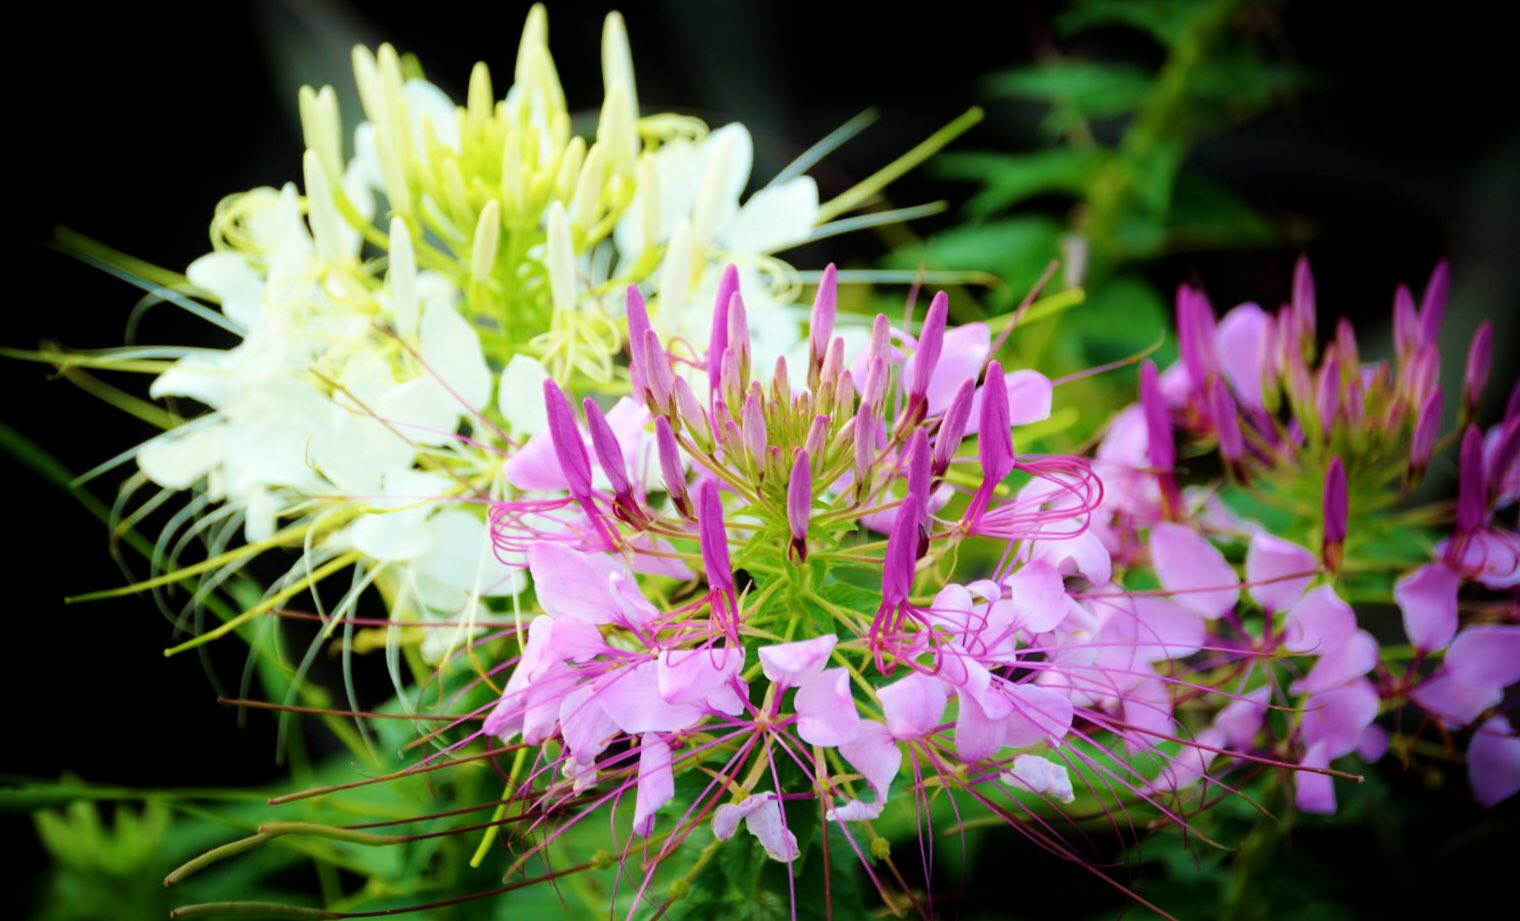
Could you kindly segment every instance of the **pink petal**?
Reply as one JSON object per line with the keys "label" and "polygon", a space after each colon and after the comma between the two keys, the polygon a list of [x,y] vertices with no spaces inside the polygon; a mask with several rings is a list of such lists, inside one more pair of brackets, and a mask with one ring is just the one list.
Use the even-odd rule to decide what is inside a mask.
{"label": "pink petal", "polygon": [[780,800],[770,794],[759,798],[762,802],[745,817],[747,830],[758,839],[769,857],[774,860],[787,863],[794,861],[800,856],[800,849],[794,834],[786,827],[784,812]]}
{"label": "pink petal", "polygon": [[1025,754],[1015,757],[1012,769],[999,778],[1006,784],[1028,790],[1033,793],[1051,797],[1062,803],[1073,803],[1075,796],[1068,769],[1036,755]]}
{"label": "pink petal", "polygon": [[[1295,801],[1300,810],[1309,813],[1330,815],[1336,813],[1337,805],[1332,778],[1328,775],[1306,771],[1297,771],[1294,776],[1296,790]],[[1324,768],[1329,766],[1329,758],[1323,745],[1310,746],[1300,763],[1306,767]]]}
{"label": "pink petal", "polygon": [[764,675],[773,683],[787,687],[797,687],[808,678],[821,672],[837,642],[836,635],[826,634],[812,639],[763,647],[758,650]]}
{"label": "pink petal", "polygon": [[1446,724],[1454,726],[1466,725],[1474,720],[1486,710],[1502,701],[1504,691],[1491,687],[1475,687],[1464,683],[1452,675],[1449,670],[1443,670],[1413,689],[1409,695],[1413,701]]}
{"label": "pink petal", "polygon": [[859,730],[860,720],[850,688],[848,671],[843,668],[833,668],[807,679],[796,692],[794,706],[799,718],[797,726],[798,735],[809,744],[832,747],[848,742]]}
{"label": "pink petal", "polygon": [[1150,534],[1149,548],[1155,571],[1164,588],[1173,593],[1174,600],[1211,619],[1220,616],[1233,608],[1239,596],[1238,578],[1219,550],[1205,538],[1183,525],[1166,522],[1155,526]]}
{"label": "pink petal", "polygon": [[1065,539],[1028,541],[1026,545],[1029,559],[1045,561],[1062,574],[1078,573],[1094,583],[1107,583],[1112,577],[1112,562],[1110,554],[1095,531],[1090,529],[1075,537]]}
{"label": "pink petal", "polygon": [[1144,662],[1152,662],[1183,658],[1198,651],[1206,641],[1205,623],[1196,612],[1164,598],[1141,596],[1134,599],[1134,649],[1137,659]]}
{"label": "pink petal", "polygon": [[610,589],[610,577],[623,569],[619,563],[605,554],[584,554],[555,541],[540,541],[531,545],[527,552],[528,562],[540,604],[546,613],[557,618],[579,618],[593,624],[608,623],[621,608],[613,599]]}
{"label": "pink petal", "polygon": [[674,782],[671,753],[668,745],[656,735],[648,734],[641,737],[633,832],[646,838],[653,830],[654,812],[674,798]]}
{"label": "pink petal", "polygon": [[1451,643],[1458,627],[1457,597],[1460,585],[1460,578],[1443,563],[1435,562],[1426,565],[1395,583],[1394,596],[1402,612],[1406,634],[1416,648],[1426,651],[1442,649]]}
{"label": "pink petal", "polygon": [[1052,382],[1044,375],[1032,370],[1025,369],[1006,373],[1005,379],[1008,395],[1011,425],[1029,425],[1047,419],[1051,416],[1053,390]]}
{"label": "pink petal", "polygon": [[656,662],[649,661],[633,667],[618,669],[605,674],[595,682],[597,702],[619,729],[630,734],[677,731],[695,725],[705,714],[704,708],[693,705],[668,703],[660,696]]}
{"label": "pink petal", "polygon": [[869,804],[856,799],[851,799],[840,805],[829,809],[826,813],[826,818],[830,821],[871,821],[879,818],[883,810],[883,804],[879,802]]}
{"label": "pink petal", "polygon": [[1217,326],[1215,337],[1222,372],[1243,405],[1259,409],[1263,407],[1262,390],[1265,353],[1271,320],[1263,310],[1255,304],[1248,303],[1240,305],[1226,313]]}
{"label": "pink petal", "polygon": [[582,685],[563,697],[560,707],[559,715],[562,737],[573,758],[581,764],[592,764],[618,732],[616,725],[606,716],[604,710],[593,700],[595,693],[591,685]]}
{"label": "pink petal", "polygon": [[886,727],[873,721],[863,721],[855,737],[839,746],[839,752],[864,778],[877,794],[878,801],[886,800],[888,788],[900,769],[902,760],[902,752]]}
{"label": "pink petal", "polygon": [[919,738],[929,734],[937,727],[948,702],[946,685],[936,678],[914,672],[893,683],[878,689],[877,694],[883,707],[886,725],[892,736],[900,740]]}
{"label": "pink petal", "polygon": [[[932,372],[926,392],[929,416],[938,415],[947,408],[956,391],[965,380],[976,378],[986,360],[991,342],[990,331],[985,324],[971,323],[947,331],[943,337],[941,354]],[[901,375],[901,381],[912,380],[916,356],[909,359]]]}
{"label": "pink petal", "polygon": [[1006,580],[1014,615],[1013,626],[1033,634],[1043,633],[1054,628],[1065,618],[1068,608],[1064,581],[1056,569],[1043,560],[1030,560]]}
{"label": "pink petal", "polygon": [[1329,758],[1333,759],[1356,750],[1365,729],[1372,724],[1379,711],[1379,698],[1376,688],[1367,680],[1357,680],[1337,688],[1311,695],[1303,704],[1302,731],[1305,742],[1310,745],[1323,745]]}
{"label": "pink petal", "polygon": [[1298,545],[1259,531],[1252,538],[1246,557],[1246,571],[1249,595],[1268,612],[1285,611],[1292,606],[1308,587],[1318,569],[1318,562],[1314,554]]}
{"label": "pink petal", "polygon": [[1520,737],[1514,736],[1512,727],[1504,717],[1496,716],[1484,723],[1474,734],[1468,750],[1468,775],[1475,798],[1480,805],[1490,808],[1520,791]]}
{"label": "pink petal", "polygon": [[1165,685],[1158,678],[1144,678],[1122,697],[1123,720],[1130,728],[1121,733],[1126,742],[1126,747],[1132,752],[1151,749],[1165,737],[1175,735],[1175,726],[1172,716],[1172,703]]}
{"label": "pink petal", "polygon": [[1313,655],[1322,655],[1334,652],[1337,646],[1356,632],[1357,624],[1354,612],[1329,586],[1321,586],[1303,597],[1291,608],[1286,619],[1284,647],[1291,652]]}
{"label": "pink petal", "polygon": [[1006,731],[1006,719],[992,719],[985,712],[980,704],[968,694],[959,693],[959,709],[955,727],[955,746],[957,754],[963,762],[970,763],[990,756],[1003,747]]}
{"label": "pink petal", "polygon": [[1520,626],[1492,625],[1467,627],[1453,642],[1446,655],[1446,667],[1456,679],[1471,686],[1501,689],[1520,681]]}
{"label": "pink petal", "polygon": [[1059,691],[1025,683],[1009,686],[1007,692],[1013,704],[1013,708],[1005,723],[1005,744],[1011,747],[1026,747],[1044,741],[1058,745],[1070,730],[1074,714],[1074,707],[1069,697]]}
{"label": "pink petal", "polygon": [[1357,630],[1348,638],[1338,641],[1323,649],[1315,665],[1306,677],[1292,685],[1293,692],[1310,694],[1337,688],[1364,675],[1375,667],[1379,659],[1379,649],[1376,639],[1367,631]]}
{"label": "pink petal", "polygon": [[1247,693],[1242,698],[1232,701],[1221,709],[1214,722],[1215,727],[1220,729],[1229,745],[1236,748],[1247,749],[1253,744],[1262,726],[1267,707],[1270,689],[1264,686]]}
{"label": "pink petal", "polygon": [[745,654],[743,647],[715,646],[705,648],[676,650],[667,650],[658,657],[656,670],[657,684],[661,698],[668,703],[700,706],[711,694],[737,675],[743,665]]}

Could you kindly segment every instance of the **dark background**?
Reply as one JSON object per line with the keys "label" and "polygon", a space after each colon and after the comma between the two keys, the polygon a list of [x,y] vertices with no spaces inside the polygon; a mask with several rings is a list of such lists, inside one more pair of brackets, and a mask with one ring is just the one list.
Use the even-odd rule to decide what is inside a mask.
{"label": "dark background", "polygon": [[[11,35],[9,214],[3,345],[28,348],[49,337],[78,348],[117,345],[136,294],[124,284],[42,247],[59,223],[161,266],[180,268],[209,248],[207,228],[214,204],[226,193],[300,177],[295,88],[304,80],[349,86],[348,45],[389,40],[418,55],[433,80],[460,98],[473,61],[486,60],[505,89],[527,4],[437,1],[373,7],[290,0],[284,3],[37,5]],[[1446,370],[1459,375],[1466,339],[1481,316],[1498,324],[1493,405],[1514,375],[1515,311],[1520,299],[1520,153],[1512,34],[1481,4],[1446,3],[1401,13],[1383,5],[1291,3],[1273,27],[1278,52],[1322,74],[1321,88],[1200,148],[1193,164],[1237,189],[1279,223],[1289,243],[1278,249],[1164,261],[1150,274],[1165,289],[1190,276],[1207,284],[1219,306],[1250,298],[1271,306],[1285,298],[1295,253],[1314,257],[1321,313],[1381,324],[1397,281],[1419,284],[1442,254],[1452,257],[1456,282]],[[1025,62],[1049,43],[1053,4],[666,3],[625,4],[644,110],[687,110],[716,124],[743,119],[756,137],[756,176],[765,177],[867,105],[881,109],[879,123],[816,170],[825,197],[843,190],[976,102],[990,115],[957,148],[1017,150],[1036,144],[1037,106],[986,102],[981,77]],[[0,482],[5,483],[7,663],[3,773],[51,778],[68,769],[96,782],[159,786],[248,783],[276,776],[270,722],[255,719],[246,731],[219,705],[195,656],[162,658],[170,627],[145,599],[128,599],[65,607],[62,596],[121,583],[101,526],[65,497],[0,455]],[[94,466],[150,432],[33,365],[0,361],[4,422],[47,447],[75,472]],[[550,42],[573,110],[600,102],[599,37],[605,3],[550,3]],[[1420,895],[1471,896],[1467,873],[1436,861],[1390,880],[1371,851],[1347,853],[1349,875],[1381,886],[1366,897],[1396,905]],[[893,187],[895,201],[964,200],[971,189],[917,173]],[[877,241],[859,236],[795,260],[808,267],[833,257],[863,265],[881,254]],[[1106,32],[1060,47],[1097,55],[1146,55],[1144,40]],[[143,341],[188,341],[205,328],[164,311],[150,315]],[[26,822],[8,818],[5,830],[23,843],[12,873],[41,867]],[[1456,789],[1447,793],[1454,827],[1479,818]],[[236,671],[241,655],[230,647],[219,667]],[[926,235],[953,215],[918,226]]]}

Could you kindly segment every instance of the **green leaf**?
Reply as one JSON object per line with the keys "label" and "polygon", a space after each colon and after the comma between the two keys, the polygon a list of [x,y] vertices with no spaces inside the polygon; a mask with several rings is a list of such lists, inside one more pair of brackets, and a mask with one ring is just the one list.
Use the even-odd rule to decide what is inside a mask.
{"label": "green leaf", "polygon": [[889,257],[888,264],[893,268],[914,269],[921,267],[991,271],[1000,276],[1006,286],[992,294],[993,306],[1006,309],[1036,281],[1051,259],[1057,257],[1065,230],[1061,222],[1043,216],[1023,216],[979,224],[958,227],[937,235],[923,244],[898,250]]}
{"label": "green leaf", "polygon": [[991,154],[946,154],[937,161],[937,172],[945,178],[979,180],[985,186],[965,205],[965,213],[972,218],[986,218],[1038,195],[1058,193],[1080,198],[1096,172],[1111,154],[1106,150],[1060,147],[1028,154],[1013,155]]}
{"label": "green leaf", "polygon": [[1179,179],[1173,200],[1167,228],[1171,249],[1204,249],[1264,246],[1274,244],[1278,235],[1272,225],[1233,190],[1208,178],[1188,172]]}
{"label": "green leaf", "polygon": [[1154,77],[1144,70],[1126,65],[1103,64],[1078,60],[1062,60],[1029,68],[1007,72],[990,77],[986,84],[988,92],[995,97],[1012,97],[1047,103],[1055,107],[1043,126],[1053,134],[1059,134],[1080,120],[1112,117],[1132,113],[1146,97],[1153,85]]}
{"label": "green leaf", "polygon": [[1125,26],[1147,33],[1164,46],[1171,46],[1190,28],[1195,17],[1212,7],[1234,0],[1080,0],[1056,18],[1056,28],[1061,35],[1068,36],[1102,26]]}

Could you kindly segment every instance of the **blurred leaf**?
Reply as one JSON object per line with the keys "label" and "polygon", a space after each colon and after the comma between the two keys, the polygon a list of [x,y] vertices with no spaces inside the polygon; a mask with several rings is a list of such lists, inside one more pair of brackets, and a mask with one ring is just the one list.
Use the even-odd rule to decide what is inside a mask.
{"label": "blurred leaf", "polygon": [[1029,68],[1007,72],[990,77],[987,82],[988,92],[995,97],[1014,97],[1049,103],[1054,107],[1043,126],[1051,135],[1060,134],[1081,120],[1112,117],[1135,111],[1153,86],[1154,76],[1142,69],[1125,65],[1102,64],[1077,60],[1061,60]]}
{"label": "blurred leaf", "polygon": [[1192,249],[1263,246],[1276,242],[1278,235],[1273,226],[1241,197],[1226,186],[1199,175],[1190,173],[1179,178],[1168,220],[1168,232],[1173,247]]}
{"label": "blurred leaf", "polygon": [[1098,168],[1112,155],[1104,149],[1059,147],[1027,154],[959,153],[946,155],[937,160],[936,171],[944,178],[980,181],[985,186],[965,205],[965,213],[973,219],[984,219],[1035,196],[1054,192],[1080,198]]}
{"label": "blurred leaf", "polygon": [[973,267],[998,273],[1008,287],[993,293],[995,306],[1007,307],[1036,280],[1059,251],[1059,243],[1066,230],[1060,221],[1042,216],[1024,216],[955,228],[939,234],[925,243],[895,252],[889,258],[889,266],[912,269],[924,265],[930,268],[956,269]]}
{"label": "blurred leaf", "polygon": [[1091,29],[1104,26],[1126,26],[1149,34],[1164,46],[1172,45],[1191,28],[1194,18],[1212,7],[1233,4],[1234,0],[1079,0],[1055,19],[1058,33],[1067,37]]}

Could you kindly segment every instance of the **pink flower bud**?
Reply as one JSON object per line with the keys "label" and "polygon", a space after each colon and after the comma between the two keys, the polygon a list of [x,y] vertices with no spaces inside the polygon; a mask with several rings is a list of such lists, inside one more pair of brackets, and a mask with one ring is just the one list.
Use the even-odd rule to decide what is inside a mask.
{"label": "pink flower bud", "polygon": [[948,296],[943,292],[938,292],[934,297],[924,321],[914,359],[914,370],[910,396],[916,400],[923,400],[941,353],[948,314]]}
{"label": "pink flower bud", "polygon": [[646,333],[651,329],[644,300],[637,286],[629,285],[626,290],[626,313],[628,333],[629,370],[634,396],[639,397],[644,396],[644,386],[640,369],[642,358],[642,348]]}
{"label": "pink flower bud", "polygon": [[1490,321],[1484,320],[1475,333],[1470,346],[1464,378],[1464,403],[1469,417],[1474,415],[1487,381],[1491,365],[1493,344],[1492,327]]}
{"label": "pink flower bud", "polygon": [[1421,300],[1419,318],[1422,343],[1433,345],[1437,343],[1447,306],[1450,288],[1450,272],[1449,263],[1443,259],[1435,267],[1428,282]]}
{"label": "pink flower bud", "polygon": [[1169,474],[1175,466],[1175,450],[1170,412],[1160,389],[1159,376],[1154,362],[1146,361],[1142,366],[1140,376],[1140,399],[1145,420],[1148,439],[1148,455],[1151,466],[1163,474]]}
{"label": "pink flower bud", "polygon": [[659,415],[655,420],[656,446],[664,485],[667,493],[671,498],[679,514],[688,519],[692,517],[692,512],[686,486],[685,471],[679,448],[667,418]]}
{"label": "pink flower bud", "polygon": [[870,488],[872,469],[875,461],[877,445],[877,421],[874,417],[871,403],[863,403],[853,422],[854,474],[857,496],[864,496]]}
{"label": "pink flower bud", "polygon": [[974,379],[966,379],[957,390],[941,419],[935,439],[932,460],[932,472],[935,477],[943,476],[957,451],[966,429],[976,388]]}
{"label": "pink flower bud", "polygon": [[763,468],[768,440],[768,433],[758,385],[750,391],[746,398],[741,411],[744,442],[758,468]]}
{"label": "pink flower bud", "polygon": [[810,456],[817,457],[821,456],[826,448],[826,439],[831,418],[827,415],[817,415],[813,419],[804,443],[804,449]]}
{"label": "pink flower bud", "polygon": [[648,399],[652,402],[654,411],[665,412],[669,411],[674,375],[668,357],[656,333],[652,330],[646,330],[644,339],[642,376],[648,391]]}
{"label": "pink flower bud", "polygon": [[734,349],[737,354],[741,371],[745,379],[749,375],[751,359],[751,340],[747,320],[747,312],[740,294],[736,291],[731,299],[727,314],[728,331],[727,338],[728,348]]}
{"label": "pink flower bud", "polygon": [[1292,307],[1299,335],[1293,338],[1294,343],[1301,343],[1306,340],[1312,343],[1316,334],[1316,298],[1314,282],[1309,262],[1307,257],[1301,256],[1295,266],[1292,288]]}
{"label": "pink flower bud", "polygon": [[1327,472],[1323,493],[1323,535],[1322,558],[1328,568],[1333,572],[1338,571],[1341,558],[1341,552],[1347,535],[1348,502],[1346,474],[1340,457],[1336,456],[1331,459]]}
{"label": "pink flower bud", "polygon": [[883,569],[882,593],[884,608],[895,609],[907,602],[913,585],[919,544],[918,521],[921,511],[917,497],[910,494],[899,507],[888,540]]}
{"label": "pink flower bud", "polygon": [[1459,474],[1456,519],[1457,532],[1463,535],[1473,533],[1482,527],[1487,516],[1488,495],[1483,454],[1483,435],[1476,426],[1469,426],[1464,433],[1459,459]]}
{"label": "pink flower bud", "polygon": [[717,380],[720,376],[722,356],[725,350],[730,344],[728,340],[728,312],[731,299],[739,291],[739,280],[736,265],[728,264],[722,273],[717,289],[714,305],[713,321],[711,327],[707,364],[709,380]]}
{"label": "pink flower bud", "polygon": [[591,496],[591,475],[589,459],[577,425],[574,412],[566,397],[554,381],[547,378],[543,384],[547,421],[551,442],[571,495],[578,500],[585,501]]}
{"label": "pink flower bud", "polygon": [[982,489],[990,499],[991,490],[1014,468],[1015,456],[1011,433],[1010,414],[1003,370],[998,362],[990,361],[985,373],[979,424],[978,454],[983,476]]}
{"label": "pink flower bud", "polygon": [[807,555],[807,536],[812,498],[812,477],[809,453],[805,450],[797,452],[788,483],[787,494],[787,517],[792,539],[791,547],[797,554],[799,559],[805,560]]}
{"label": "pink flower bud", "polygon": [[1400,360],[1405,360],[1421,343],[1419,318],[1412,295],[1407,286],[1401,285],[1396,289],[1394,302],[1393,325],[1396,352]]}
{"label": "pink flower bud", "polygon": [[692,438],[705,441],[709,428],[706,414],[687,381],[679,377],[674,380],[673,394],[674,398],[675,421],[685,426]]}
{"label": "pink flower bud", "polygon": [[1233,466],[1239,464],[1244,452],[1243,439],[1234,403],[1229,395],[1228,390],[1221,380],[1217,379],[1210,385],[1210,408],[1214,421],[1220,452],[1225,461]]}
{"label": "pink flower bud", "polygon": [[1411,481],[1416,481],[1422,477],[1430,461],[1439,431],[1441,419],[1443,394],[1440,388],[1435,388],[1426,398],[1418,413],[1411,441],[1409,466]]}
{"label": "pink flower bud", "polygon": [[837,269],[831,262],[824,270],[817,289],[810,319],[810,353],[812,366],[820,369],[833,334],[837,309]]}
{"label": "pink flower bud", "polygon": [[702,480],[698,487],[698,530],[701,554],[706,576],[710,585],[720,591],[732,591],[734,587],[726,531],[724,527],[723,511],[717,481],[710,476]]}
{"label": "pink flower bud", "polygon": [[598,461],[612,488],[613,493],[620,498],[631,496],[631,484],[627,475],[622,449],[604,414],[594,399],[588,397],[583,400],[583,407],[591,437],[592,447]]}

